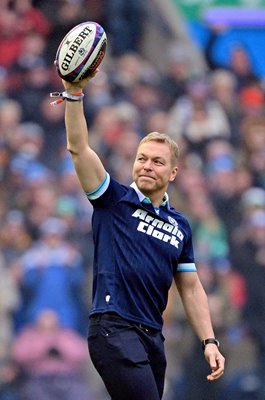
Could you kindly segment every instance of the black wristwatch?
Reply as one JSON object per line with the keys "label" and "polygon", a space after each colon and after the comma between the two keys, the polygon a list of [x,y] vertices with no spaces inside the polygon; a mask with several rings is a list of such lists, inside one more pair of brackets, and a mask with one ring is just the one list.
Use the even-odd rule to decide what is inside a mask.
{"label": "black wristwatch", "polygon": [[202,343],[202,350],[204,351],[207,344],[211,344],[210,343],[214,344],[219,348],[220,343],[219,342],[216,338],[209,338],[202,340],[201,345]]}

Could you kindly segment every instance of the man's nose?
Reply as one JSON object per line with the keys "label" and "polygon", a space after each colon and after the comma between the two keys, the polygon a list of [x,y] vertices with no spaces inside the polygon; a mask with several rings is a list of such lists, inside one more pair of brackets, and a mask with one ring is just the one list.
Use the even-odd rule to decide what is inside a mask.
{"label": "man's nose", "polygon": [[152,168],[152,161],[150,160],[146,160],[144,165],[144,169],[147,170],[151,170]]}

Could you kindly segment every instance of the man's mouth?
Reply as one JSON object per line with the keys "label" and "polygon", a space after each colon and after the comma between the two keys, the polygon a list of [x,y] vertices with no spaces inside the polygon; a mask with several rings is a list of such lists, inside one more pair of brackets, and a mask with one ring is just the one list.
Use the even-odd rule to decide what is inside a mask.
{"label": "man's mouth", "polygon": [[155,178],[151,176],[145,175],[140,175],[139,178],[148,179],[155,180]]}

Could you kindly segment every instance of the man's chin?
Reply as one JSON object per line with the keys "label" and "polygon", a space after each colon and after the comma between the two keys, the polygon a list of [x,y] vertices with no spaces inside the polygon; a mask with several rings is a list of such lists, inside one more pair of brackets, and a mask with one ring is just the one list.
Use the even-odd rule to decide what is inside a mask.
{"label": "man's chin", "polygon": [[153,192],[154,188],[153,182],[147,181],[149,182],[145,181],[138,181],[137,184],[137,186],[141,192],[142,192],[146,195],[147,195]]}

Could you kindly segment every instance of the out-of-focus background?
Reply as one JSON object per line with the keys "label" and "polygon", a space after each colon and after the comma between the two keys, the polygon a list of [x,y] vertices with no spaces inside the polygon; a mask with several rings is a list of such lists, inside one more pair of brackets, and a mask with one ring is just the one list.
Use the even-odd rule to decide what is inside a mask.
{"label": "out-of-focus background", "polygon": [[91,298],[93,249],[91,230],[91,207],[79,185],[66,146],[64,120],[64,103],[51,109],[49,92],[63,90],[53,64],[56,50],[65,33],[75,25],[86,20],[98,21],[105,28],[108,38],[107,53],[96,78],[88,84],[84,103],[93,147],[100,153],[107,170],[124,184],[131,184],[131,168],[138,141],[149,131],[168,132],[179,144],[181,152],[179,177],[169,188],[170,202],[189,218],[193,231],[195,252],[199,274],[209,297],[214,327],[227,363],[226,374],[218,382],[208,383],[205,378],[209,371],[198,341],[187,322],[176,291],[172,287],[165,316],[164,332],[168,361],[164,400],[265,400],[265,110],[264,106],[265,48],[265,1],[185,0],[1,0],[0,7],[0,335],[0,400],[83,400],[105,400],[108,396],[89,359],[86,342],[87,321]]}

